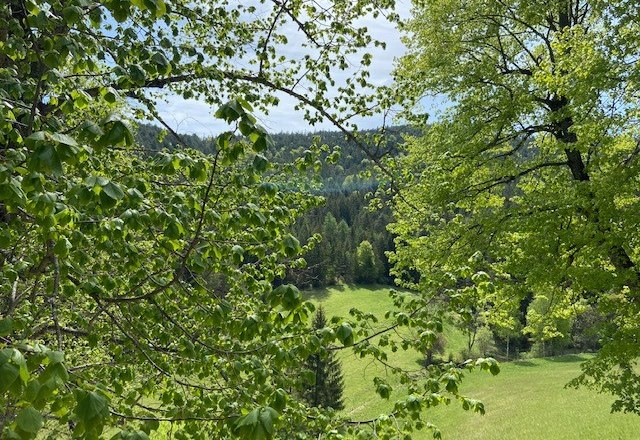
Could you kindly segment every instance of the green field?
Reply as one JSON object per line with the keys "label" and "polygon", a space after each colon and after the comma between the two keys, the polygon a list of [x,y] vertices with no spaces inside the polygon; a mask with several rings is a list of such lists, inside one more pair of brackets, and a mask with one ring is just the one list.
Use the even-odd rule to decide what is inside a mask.
{"label": "green field", "polygon": [[[482,439],[501,440],[538,439],[553,440],[594,439],[633,440],[640,439],[640,416],[609,413],[612,398],[584,389],[565,389],[564,385],[579,373],[579,364],[587,357],[572,355],[554,358],[537,359],[501,364],[502,370],[496,378],[484,373],[469,374],[463,383],[462,392],[469,396],[483,401],[487,410],[484,416],[466,412],[454,404],[448,407],[432,409],[425,417],[441,429],[444,439],[478,440]],[[345,351],[340,353],[346,385],[345,396],[345,414],[354,420],[373,417],[391,409],[394,395],[389,403],[373,396],[373,377],[386,375],[384,369],[366,360],[360,359]],[[385,287],[343,287],[307,292],[307,298],[324,306],[327,316],[337,315],[347,316],[350,308],[355,307],[383,318],[385,312],[392,305],[387,293],[389,289]],[[394,364],[415,368],[420,357],[418,353],[398,351],[393,358]],[[463,347],[464,339],[459,332],[448,328],[446,335],[449,342],[448,350],[455,351]],[[429,439],[432,435],[426,433],[414,435],[414,439]]]}

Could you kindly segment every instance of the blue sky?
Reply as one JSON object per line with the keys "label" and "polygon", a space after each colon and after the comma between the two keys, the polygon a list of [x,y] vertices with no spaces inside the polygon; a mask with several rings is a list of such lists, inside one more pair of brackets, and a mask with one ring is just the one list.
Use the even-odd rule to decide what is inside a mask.
{"label": "blue sky", "polygon": [[[177,131],[183,133],[194,133],[204,136],[212,136],[226,129],[225,125],[213,117],[214,110],[204,103],[196,100],[186,100],[174,95],[168,95],[166,103],[159,104],[160,113],[164,120]],[[366,25],[374,38],[387,42],[386,49],[378,48],[372,48],[368,51],[373,54],[373,61],[370,68],[371,82],[381,85],[391,83],[391,74],[396,59],[405,52],[405,47],[401,41],[400,32],[392,25],[381,19],[368,18],[363,20],[361,24]],[[279,106],[272,109],[268,115],[262,114],[256,114],[261,124],[271,132],[290,132],[311,131],[334,128],[330,122],[319,123],[312,127],[304,121],[301,111],[296,111],[294,107],[295,103],[294,99],[283,95]],[[372,128],[380,126],[383,120],[382,114],[357,121],[360,128]],[[398,11],[404,18],[409,16],[410,0],[398,0]],[[429,110],[428,104],[425,110]]]}

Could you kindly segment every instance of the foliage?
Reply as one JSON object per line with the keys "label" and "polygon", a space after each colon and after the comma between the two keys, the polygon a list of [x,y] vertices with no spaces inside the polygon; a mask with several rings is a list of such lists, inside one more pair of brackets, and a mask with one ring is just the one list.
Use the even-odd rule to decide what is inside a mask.
{"label": "foliage", "polygon": [[558,348],[561,348],[569,343],[569,335],[574,317],[574,313],[572,309],[554,309],[553,304],[547,296],[540,294],[529,305],[526,317],[527,325],[523,330],[525,333],[529,334],[534,342],[532,350],[534,356],[545,356],[558,354]]}
{"label": "foliage", "polygon": [[587,305],[582,312],[578,314],[573,322],[571,332],[573,346],[582,351],[592,351],[600,348],[600,338],[599,336],[602,326],[605,322],[605,318],[593,305]]}
{"label": "foliage", "polygon": [[[308,404],[315,407],[331,408],[339,410],[344,408],[343,394],[344,388],[344,379],[342,374],[340,362],[336,359],[334,351],[323,350],[309,356],[303,366],[305,368],[312,372],[313,380],[307,387],[303,395]],[[316,332],[321,334],[327,325],[327,320],[322,305],[316,309],[312,323],[312,327]]]}
{"label": "foliage", "polygon": [[312,286],[321,287],[332,285],[340,282],[351,283],[356,281],[356,257],[358,244],[364,240],[370,241],[374,254],[374,261],[379,264],[377,281],[383,283],[391,283],[388,276],[389,266],[385,253],[393,249],[393,238],[386,228],[391,219],[391,214],[388,208],[373,211],[368,207],[369,201],[365,193],[359,192],[344,193],[324,193],[324,204],[309,211],[300,216],[292,228],[292,233],[303,243],[316,243],[305,256],[308,265],[304,268],[294,268],[288,272],[286,280],[302,287]]}
{"label": "foliage", "polygon": [[494,334],[488,326],[483,326],[478,329],[475,341],[475,349],[479,352],[480,356],[488,356],[492,355],[495,356],[496,346],[494,338]]}
{"label": "foliage", "polygon": [[[418,349],[415,344],[409,344],[415,336],[416,327],[393,326],[398,318],[387,311],[401,312],[394,303],[398,296],[405,296],[409,300],[414,299],[416,294],[406,291],[394,291],[392,296],[386,295],[390,289],[384,286],[368,286],[342,285],[323,289],[316,289],[302,293],[317,305],[322,305],[328,316],[344,317],[361,315],[357,310],[365,310],[377,319],[366,322],[370,335],[368,350],[377,350],[379,356],[384,356],[381,360],[372,362],[370,357],[347,351],[338,351],[345,380],[345,413],[364,420],[370,420],[382,414],[396,414],[397,410],[406,407],[409,402],[416,405],[416,396],[403,383],[418,387],[426,377],[430,386],[436,387],[435,378],[441,381],[443,387],[453,377],[460,375],[465,376],[462,386],[466,386],[466,380],[472,375],[464,365],[474,364],[439,362],[425,369],[416,369],[417,365],[424,368],[424,355],[430,344],[437,343],[438,331],[425,330],[420,336],[421,345]],[[422,431],[417,430],[415,424],[410,435],[414,438],[430,438],[439,432],[434,424],[430,423],[432,415],[436,411],[434,399],[438,396],[455,408],[461,410],[467,398],[455,397],[442,390],[434,394],[430,391],[424,396],[431,396],[429,400],[422,403],[427,412],[425,418],[418,419],[418,426],[422,425]],[[443,335],[447,341],[445,359],[465,346],[465,341],[460,331],[451,325],[443,328]],[[363,399],[374,380],[382,385],[381,390],[390,391],[386,399]],[[394,328],[394,332],[383,332],[390,326]],[[442,436],[448,436],[448,431],[442,431]],[[469,409],[481,410],[479,405]],[[408,374],[397,374],[398,370]],[[493,364],[495,372],[498,365]]]}
{"label": "foliage", "polygon": [[[464,411],[459,405],[439,406],[428,410],[428,420],[438,426],[444,439],[507,440],[517,438],[533,439],[541,437],[560,440],[591,439],[594,433],[605,431],[615,438],[632,439],[640,428],[640,419],[632,414],[611,414],[609,410],[612,400],[610,396],[594,394],[591,390],[566,388],[564,384],[579,373],[581,363],[590,358],[589,355],[568,355],[559,357],[502,363],[500,374],[492,378],[480,373],[466,374],[462,386],[468,395],[481,397],[486,409],[485,416]],[[361,359],[348,352],[338,351],[345,379],[345,413],[364,419],[372,418],[389,411],[396,404],[393,397],[388,401],[376,399],[363,399],[374,376],[385,376],[386,366],[372,364],[368,358]],[[323,306],[327,315],[347,316],[352,307],[369,311],[380,317],[379,328],[385,326],[384,311],[393,308],[390,298],[383,294],[389,287],[337,286],[303,293],[306,297]],[[392,365],[415,369],[417,364],[424,362],[424,353],[399,350],[388,358]],[[458,353],[466,344],[459,330],[450,325],[443,329],[447,340],[446,352]],[[431,433],[425,430],[411,432],[412,440],[432,439]],[[400,400],[402,391],[398,389],[395,397]],[[396,386],[392,376],[388,380]]]}
{"label": "foliage", "polygon": [[462,284],[469,278],[457,273],[477,251],[482,253],[484,265],[477,268],[489,275],[496,292],[490,314],[500,314],[505,307],[515,310],[520,302],[531,296],[547,295],[553,310],[568,310],[583,302],[596,304],[609,321],[602,334],[604,345],[596,357],[586,362],[579,382],[619,396],[613,408],[640,413],[637,360],[640,354],[637,342],[640,285],[638,274],[640,212],[637,188],[639,183],[638,110],[640,29],[637,20],[640,4],[630,1],[553,0],[548,2],[429,0],[416,2],[415,17],[408,25],[410,51],[398,67],[397,78],[406,93],[417,102],[424,94],[439,93],[450,99],[452,106],[420,136],[408,142],[407,153],[398,168],[403,174],[403,188],[395,198],[396,274],[400,279],[411,279],[412,271],[420,273],[420,289],[432,293],[452,275]]}
{"label": "foliage", "polygon": [[378,279],[379,269],[380,264],[377,260],[370,241],[364,240],[358,245],[356,252],[356,258],[355,265],[356,263],[355,277],[356,281],[367,284],[375,283]]}
{"label": "foliage", "polygon": [[[498,365],[491,358],[434,372],[423,381],[411,381],[400,371],[410,395],[391,414],[362,424],[340,418],[331,410],[310,407],[297,397],[305,382],[295,370],[310,354],[330,345],[381,361],[387,354],[369,340],[369,316],[362,313],[332,323],[319,335],[309,333],[307,321],[313,308],[293,285],[274,286],[289,266],[305,265],[300,258],[305,249],[288,230],[298,214],[316,205],[317,199],[288,185],[289,177],[315,169],[319,158],[312,150],[290,163],[276,163],[265,156],[272,140],[251,114],[253,110],[267,111],[283,93],[296,99],[311,124],[324,117],[348,134],[349,115],[366,116],[393,97],[383,87],[378,93],[367,80],[371,56],[362,50],[375,43],[357,19],[379,15],[394,4],[391,0],[331,1],[324,7],[297,0],[240,3],[181,0],[11,0],[0,3],[0,284],[2,315],[0,322],[0,435],[4,438],[146,438],[164,421],[177,438],[272,438],[292,426],[304,426],[333,438],[375,430],[386,435],[403,435],[418,426],[422,410],[452,397],[467,402],[457,391],[464,370],[476,367],[495,373]],[[185,149],[154,152],[136,144],[129,123],[131,118],[160,120],[156,106],[157,98],[168,91],[187,99],[196,97],[218,108],[215,116],[227,122],[229,130],[216,137],[211,156],[189,149],[189,141],[170,131]],[[418,329],[438,325],[427,315],[397,313],[387,332],[408,324]],[[387,398],[392,390],[382,381],[374,384],[379,395]],[[281,51],[294,29],[296,50]],[[403,342],[407,346],[422,346],[419,337]],[[353,65],[355,71],[337,75]]]}
{"label": "foliage", "polygon": [[[323,204],[301,214],[291,230],[301,243],[310,244],[310,250],[305,254],[306,268],[291,268],[287,273],[286,281],[302,287],[323,287],[339,282],[351,283],[355,281],[354,274],[357,244],[364,240],[370,241],[374,249],[376,261],[380,261],[378,282],[390,283],[389,271],[390,267],[385,253],[393,249],[393,238],[386,228],[391,220],[391,211],[385,206],[374,210],[369,207],[368,191],[375,189],[375,182],[362,180],[359,176],[370,174],[374,166],[372,162],[367,160],[363,151],[352,141],[345,141],[343,134],[337,131],[324,131],[310,134],[298,133],[286,133],[272,134],[273,143],[264,154],[279,163],[296,160],[295,150],[300,153],[312,151],[317,146],[315,138],[325,145],[339,145],[339,154],[328,164],[328,150],[319,148],[319,160],[326,162],[318,174],[315,169],[307,172],[308,181],[304,179],[295,182],[301,188],[312,188],[313,192],[323,196],[325,200]],[[178,139],[172,136],[163,136],[160,128],[142,123],[136,132],[136,139],[149,150],[181,149]],[[406,126],[387,127],[384,134],[387,150],[379,154],[393,155],[402,135],[417,132]],[[198,136],[180,134],[191,147],[207,153],[214,152],[215,139],[202,139]],[[375,133],[370,130],[364,132],[368,139]],[[342,184],[348,179],[354,184]]]}
{"label": "foliage", "polygon": [[[320,193],[326,194],[347,193],[370,190],[375,186],[375,182],[370,174],[375,164],[375,159],[385,156],[397,156],[399,144],[403,142],[403,136],[409,134],[417,135],[420,131],[406,125],[383,127],[382,134],[377,130],[360,130],[361,141],[356,142],[340,131],[318,131],[310,133],[301,132],[295,133],[271,133],[273,145],[265,154],[272,160],[279,163],[290,163],[312,149],[315,145],[328,147],[319,155],[319,160],[326,164],[319,169],[311,168],[308,174],[309,179],[321,179]],[[171,149],[180,148],[180,142],[173,136],[162,136],[163,132],[159,127],[147,124],[141,124],[136,134],[137,141],[151,149]],[[214,152],[214,139],[203,139],[197,135],[181,135],[191,147],[206,153]],[[367,148],[363,149],[363,142]]]}
{"label": "foliage", "polygon": [[440,355],[444,354],[447,343],[445,336],[441,333],[437,333],[435,340],[432,343],[426,350],[425,360],[424,361],[426,366],[430,365],[434,363],[434,357],[436,354]]}

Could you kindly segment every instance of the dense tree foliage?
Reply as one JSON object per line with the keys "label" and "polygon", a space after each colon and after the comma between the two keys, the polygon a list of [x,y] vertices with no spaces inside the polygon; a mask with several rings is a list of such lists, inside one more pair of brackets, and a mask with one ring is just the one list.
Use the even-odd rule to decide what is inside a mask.
{"label": "dense tree foliage", "polygon": [[[252,107],[267,111],[282,92],[296,98],[311,123],[325,117],[345,132],[349,122],[339,115],[363,116],[384,105],[389,93],[354,93],[367,90],[370,55],[360,50],[375,43],[356,21],[367,14],[376,16],[393,1],[330,1],[320,6],[299,0],[248,2],[173,0],[10,0],[0,3],[0,281],[0,435],[4,438],[96,438],[145,439],[161,425],[176,438],[230,438],[265,439],[298,426],[297,438],[312,430],[337,439],[347,431],[365,433],[372,425],[379,435],[408,431],[424,425],[420,411],[454,397],[467,407],[481,411],[481,406],[457,394],[463,366],[450,365],[428,372],[425,382],[400,371],[407,392],[395,404],[392,414],[361,423],[345,420],[331,410],[309,406],[299,396],[309,372],[298,370],[308,356],[331,345],[335,350],[350,346],[360,355],[386,362],[386,352],[374,344],[370,315],[355,312],[349,319],[337,319],[322,331],[309,331],[308,319],[313,308],[292,285],[272,286],[289,266],[301,265],[302,246],[287,230],[299,213],[316,204],[313,196],[285,188],[291,175],[316,166],[313,152],[286,165],[268,160],[265,152],[272,141],[250,114]],[[178,137],[185,150],[152,152],[135,143],[126,118],[159,118],[155,105],[157,95],[166,90],[220,107],[215,116],[229,123],[229,130],[217,136],[211,156],[188,148],[190,139]],[[439,322],[427,313],[390,313],[393,324],[376,335],[408,325],[418,330],[437,328]],[[427,332],[403,342],[403,348],[425,348],[432,334]],[[379,396],[389,398],[392,388],[380,377],[374,383]],[[464,365],[497,372],[494,360],[486,359]],[[294,31],[297,51],[280,51]],[[336,71],[356,66],[337,84]],[[398,305],[412,299],[397,296]],[[334,93],[324,93],[335,84]]]}
{"label": "dense tree foliage", "polygon": [[364,239],[358,246],[356,250],[356,281],[367,284],[373,283],[378,279],[378,275],[380,268],[380,263],[377,259],[370,242]]}
{"label": "dense tree foliage", "polygon": [[[360,192],[330,193],[324,195],[324,203],[302,215],[292,228],[292,233],[303,243],[316,243],[304,257],[307,262],[306,268],[294,268],[288,272],[287,279],[302,287],[312,286],[321,287],[332,285],[341,282],[351,283],[366,278],[368,283],[390,283],[388,261],[385,253],[393,249],[393,238],[386,228],[391,220],[391,211],[387,208],[374,211],[369,209],[369,201],[365,193]],[[377,263],[377,271],[373,273],[364,273],[357,263],[357,249],[360,243],[365,240],[372,244],[373,258]]]}
{"label": "dense tree foliage", "polygon": [[[409,126],[392,126],[377,130],[362,130],[357,140],[348,138],[342,131],[320,131],[309,133],[270,133],[274,144],[264,153],[268,158],[279,163],[289,163],[318,147],[327,146],[320,153],[318,159],[326,166],[318,167],[310,167],[308,175],[309,179],[316,182],[315,191],[325,194],[331,194],[341,192],[368,191],[375,187],[376,183],[371,175],[377,159],[397,155],[398,147],[402,142],[405,135],[418,134],[418,130]],[[159,127],[147,124],[141,124],[136,131],[136,138],[139,143],[150,149],[159,149],[166,148],[171,150],[181,147],[179,139],[164,132]],[[190,147],[209,154],[215,152],[215,139],[204,139],[198,136],[181,134],[180,137],[186,141]]]}
{"label": "dense tree foliage", "polygon": [[[301,287],[322,287],[344,282],[391,283],[390,270],[386,252],[393,249],[393,238],[386,228],[391,220],[391,210],[385,206],[374,210],[370,208],[369,194],[374,191],[377,184],[371,176],[375,170],[374,163],[365,159],[365,155],[357,145],[344,139],[344,135],[337,131],[324,131],[310,134],[296,133],[276,133],[271,135],[273,143],[265,153],[266,157],[279,163],[292,161],[320,144],[338,147],[332,161],[328,163],[329,152],[316,149],[318,160],[323,163],[320,174],[313,169],[305,174],[306,178],[295,181],[299,188],[307,188],[325,199],[321,205],[301,214],[290,230],[303,244],[311,243],[312,247],[305,255],[306,268],[290,268],[285,280]],[[143,123],[137,128],[136,137],[140,144],[151,150],[166,148],[172,150],[181,148],[176,137],[163,133],[160,128]],[[377,270],[371,274],[359,271],[356,258],[358,245],[364,240],[369,241],[373,247]],[[394,156],[401,136],[417,132],[407,127],[389,127],[384,135],[388,155]],[[215,140],[180,134],[195,148],[206,153],[215,152]],[[366,135],[370,136],[374,133],[367,130]]]}
{"label": "dense tree foliage", "polygon": [[638,319],[640,311],[639,268],[640,263],[638,194],[640,158],[638,123],[640,31],[640,5],[637,1],[555,0],[536,2],[513,0],[501,1],[422,0],[415,3],[415,16],[408,26],[410,51],[397,70],[397,79],[416,100],[429,93],[442,93],[453,102],[440,121],[409,142],[401,166],[405,185],[395,200],[396,272],[399,279],[409,279],[417,270],[421,280],[411,285],[431,296],[447,289],[454,304],[474,304],[474,310],[490,325],[510,320],[523,300],[530,304],[528,328],[539,342],[558,339],[582,313],[597,307],[601,316],[599,334],[603,345],[596,357],[583,365],[584,373],[575,383],[586,384],[618,396],[613,409],[640,413]]}

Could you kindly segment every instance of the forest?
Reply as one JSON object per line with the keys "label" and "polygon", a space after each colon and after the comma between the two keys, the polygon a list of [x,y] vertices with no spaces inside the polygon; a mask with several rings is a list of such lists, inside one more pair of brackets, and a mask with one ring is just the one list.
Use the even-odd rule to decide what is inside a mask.
{"label": "forest", "polygon": [[[409,3],[390,0],[260,0],[244,2],[189,0],[7,0],[0,3],[0,439],[237,439],[250,440],[295,439],[553,438],[560,440],[613,436],[632,440],[640,430],[640,208],[640,24],[640,3],[633,0],[415,0]],[[205,105],[208,137],[182,132],[166,115],[178,105],[194,120]],[[267,117],[278,127],[301,127],[301,132],[275,133],[260,122]]]}
{"label": "forest", "polygon": [[[324,165],[319,173],[313,170],[299,183],[324,199],[318,206],[300,215],[290,230],[302,244],[314,242],[313,236],[317,234],[319,242],[305,254],[306,268],[289,270],[284,280],[301,287],[324,287],[338,283],[377,283],[393,285],[386,252],[393,250],[393,238],[386,228],[391,221],[391,212],[389,208],[374,211],[369,209],[370,199],[378,184],[373,176],[374,165],[357,146],[344,140],[344,135],[338,132],[324,131],[307,134],[297,133],[276,133],[271,135],[273,146],[265,152],[270,159],[285,164],[298,154],[313,148],[314,144],[339,146],[339,155],[329,148],[318,156]],[[155,150],[180,148],[175,138],[172,142],[160,128],[142,124],[136,131],[136,140],[147,149]],[[389,139],[384,155],[397,155],[397,145],[403,134],[408,135],[417,131],[408,127],[389,127],[386,135]],[[213,140],[208,141],[194,135],[187,135],[191,146],[205,153],[216,151]],[[335,155],[334,163],[327,163],[327,158],[331,154]],[[362,258],[356,259],[360,247]]]}
{"label": "forest", "polygon": [[[365,285],[378,284],[393,287],[401,286],[402,282],[394,279],[388,255],[395,250],[394,235],[387,229],[394,220],[388,205],[380,209],[370,209],[378,184],[375,180],[375,164],[365,159],[355,146],[344,141],[339,155],[333,163],[326,163],[327,151],[320,157],[324,164],[321,173],[310,173],[308,178],[314,193],[322,197],[320,205],[300,215],[289,231],[304,245],[312,244],[304,255],[306,267],[289,269],[280,283],[291,283],[302,289],[317,289],[340,285]],[[522,296],[518,305],[512,310],[508,328],[478,316],[460,326],[468,340],[465,353],[460,354],[462,360],[480,346],[491,347],[493,356],[502,360],[517,358],[520,354],[538,357],[595,351],[602,347],[596,328],[605,321],[605,315],[592,304],[582,304],[578,313],[554,318],[551,324],[557,331],[554,335],[545,334],[550,318],[548,313],[553,304],[547,297],[535,297],[532,292]],[[303,151],[313,147],[314,139],[323,145],[338,145],[344,136],[337,132],[324,132],[272,134],[273,144],[269,157],[282,158],[283,152],[295,150]],[[156,139],[163,136],[162,130],[156,127],[141,125],[136,132],[138,142],[151,150],[180,148],[165,137],[161,146]],[[390,143],[389,155],[397,156],[397,140],[405,136],[415,136],[417,131],[406,126],[389,128]],[[188,139],[201,151],[210,152],[215,150],[215,146],[192,134]],[[357,181],[362,183],[356,187],[341,185],[342,189],[336,192],[335,181]],[[440,340],[434,350],[427,350],[427,357],[443,351],[438,345],[447,342]],[[520,153],[524,156],[534,154],[525,149]],[[418,281],[418,277],[414,273],[412,281]],[[487,353],[486,349],[480,348],[478,352]],[[445,295],[440,300],[447,301]]]}

